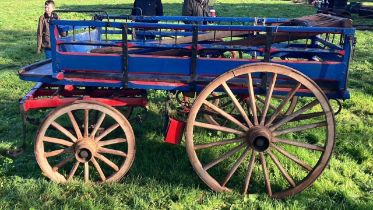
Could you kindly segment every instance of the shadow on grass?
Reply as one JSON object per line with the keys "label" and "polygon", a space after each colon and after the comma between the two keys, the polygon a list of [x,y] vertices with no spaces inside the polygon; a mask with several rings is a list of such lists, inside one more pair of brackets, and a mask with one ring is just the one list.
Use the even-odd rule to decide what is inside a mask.
{"label": "shadow on grass", "polygon": [[146,118],[143,123],[139,124],[134,121],[131,122],[136,136],[136,156],[133,167],[130,172],[130,176],[141,177],[146,177],[157,180],[161,183],[165,183],[177,186],[190,187],[195,186],[201,183],[198,177],[194,172],[188,158],[185,147],[181,145],[172,145],[163,142],[163,118],[160,114],[150,111],[149,111]]}

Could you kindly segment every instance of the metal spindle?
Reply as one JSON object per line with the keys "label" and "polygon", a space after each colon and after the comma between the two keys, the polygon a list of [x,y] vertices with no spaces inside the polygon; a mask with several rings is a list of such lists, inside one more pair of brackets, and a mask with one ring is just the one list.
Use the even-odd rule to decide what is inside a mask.
{"label": "metal spindle", "polygon": [[106,23],[105,28],[105,37],[107,43],[108,41],[108,23]]}
{"label": "metal spindle", "polygon": [[[230,36],[232,42],[233,40],[233,31],[231,29],[231,38]],[[231,22],[231,27],[233,24],[233,22]]]}
{"label": "metal spindle", "polygon": [[92,41],[91,36],[91,28],[92,27],[88,26],[89,38],[90,43]]}
{"label": "metal spindle", "polygon": [[75,41],[75,26],[73,26],[73,41]]}
{"label": "metal spindle", "polygon": [[[176,30],[175,28],[175,46],[177,44],[178,32],[177,28]],[[177,21],[178,25],[180,24],[180,21]]]}

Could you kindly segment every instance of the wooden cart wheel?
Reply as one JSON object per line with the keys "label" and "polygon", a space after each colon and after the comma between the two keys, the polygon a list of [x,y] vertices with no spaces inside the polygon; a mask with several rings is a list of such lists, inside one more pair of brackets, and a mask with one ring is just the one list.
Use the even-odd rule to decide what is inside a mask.
{"label": "wooden cart wheel", "polygon": [[[120,180],[127,172],[133,163],[135,152],[135,137],[131,125],[123,115],[117,110],[111,107],[101,103],[90,101],[80,101],[58,108],[49,114],[40,127],[36,138],[34,150],[37,162],[43,172],[47,177],[56,182],[63,183],[69,181],[74,177],[84,177],[84,181],[103,182],[112,182]],[[99,118],[93,127],[89,125],[90,112],[95,112],[99,112]],[[81,116],[84,121],[82,125],[75,120],[76,116]],[[67,129],[70,127],[74,129]]]}
{"label": "wooden cart wheel", "polygon": [[[334,116],[326,96],[316,83],[301,73],[293,69],[282,65],[257,63],[240,67],[220,76],[209,84],[196,99],[188,117],[186,132],[186,149],[192,165],[199,177],[212,189],[219,192],[234,189],[243,189],[243,193],[259,193],[265,190],[271,197],[280,199],[297,194],[312,184],[321,174],[327,165],[333,150],[335,138],[335,125]],[[227,109],[213,104],[207,100],[211,93],[220,91],[227,94],[236,108],[236,112],[229,113]],[[224,125],[213,125],[204,119],[205,105],[230,122]],[[291,99],[295,96],[311,96],[298,98],[296,104],[291,112],[283,113],[283,109],[289,106]],[[256,97],[260,94],[265,95],[264,105],[259,109],[256,105]],[[242,94],[250,95],[244,106],[237,97]],[[265,92],[256,91],[265,86]],[[277,96],[284,96],[279,102]],[[269,106],[275,106],[273,111]]]}

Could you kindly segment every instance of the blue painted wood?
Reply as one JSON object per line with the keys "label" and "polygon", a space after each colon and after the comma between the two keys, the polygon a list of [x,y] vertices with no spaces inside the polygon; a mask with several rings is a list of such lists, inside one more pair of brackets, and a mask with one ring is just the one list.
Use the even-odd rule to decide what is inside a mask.
{"label": "blue painted wood", "polygon": [[121,56],[93,56],[88,53],[77,55],[68,55],[57,53],[56,57],[60,62],[57,69],[52,72],[56,72],[70,70],[77,70],[91,72],[122,72]]}
{"label": "blue painted wood", "polygon": [[[75,34],[73,37],[73,33],[70,31],[69,35],[67,37],[63,37],[59,39],[60,42],[65,43],[69,43],[68,45],[66,44],[60,44],[60,50],[66,52],[90,52],[90,50],[97,48],[97,46],[93,46],[91,45],[95,42],[100,43],[98,42],[99,38],[100,34],[99,34],[98,30],[91,30],[93,31],[88,31],[81,33]],[[73,43],[75,42],[76,44]],[[86,44],[83,43],[88,43]]]}
{"label": "blue painted wood", "polygon": [[[89,53],[92,49],[104,46],[114,46],[122,42],[112,39],[102,40],[106,32],[118,34],[126,24],[130,28],[145,28],[144,35],[158,34],[150,30],[167,29],[174,30],[159,32],[160,36],[176,35],[176,30],[180,30],[178,36],[190,35],[193,25],[171,23],[177,21],[201,21],[205,20],[219,22],[236,22],[232,25],[198,25],[199,33],[205,33],[205,31],[265,31],[269,28],[272,32],[307,33],[336,33],[344,35],[344,46],[339,46],[313,36],[311,44],[273,44],[271,50],[271,56],[310,59],[314,56],[321,58],[325,62],[274,60],[270,62],[281,64],[295,69],[308,76],[323,88],[334,90],[326,94],[331,98],[348,98],[347,81],[348,68],[352,42],[354,35],[354,29],[342,28],[278,26],[257,26],[249,25],[255,21],[278,22],[287,20],[279,18],[227,18],[223,17],[217,18],[183,17],[173,16],[175,17],[134,17],[136,21],[147,20],[165,21],[167,23],[121,22],[87,21],[53,20],[51,24],[51,35],[55,32],[55,26],[65,31],[69,31],[69,36],[63,38],[51,36],[52,50],[52,63],[47,66],[36,66],[27,70],[28,74],[21,74],[20,78],[24,80],[60,85],[123,87],[122,79],[112,80],[98,78],[95,80],[82,78],[57,80],[57,75],[68,73],[72,71],[88,74],[102,75],[115,73],[119,75],[123,75],[122,55],[116,54],[109,55]],[[243,65],[258,62],[262,60],[238,59],[226,59],[212,58],[207,55],[203,55],[197,59],[196,72],[196,81],[190,82],[191,57],[151,56],[138,54],[140,53],[170,49],[182,49],[191,51],[191,44],[161,44],[156,40],[146,41],[128,41],[132,48],[143,48],[135,51],[130,51],[128,59],[128,73],[130,77],[136,75],[137,81],[131,80],[128,84],[129,88],[171,90],[181,90],[186,91],[192,89],[201,90],[206,83],[226,72]],[[214,44],[207,41],[198,43],[198,49],[227,51],[238,50],[249,53],[256,52],[263,56],[263,46],[229,46]],[[170,79],[182,77],[183,81],[176,82],[162,81],[145,82],[152,76],[166,78]],[[96,27],[90,32],[77,33],[74,38],[71,29],[83,29],[89,27]],[[117,16],[116,19],[127,18],[123,16]],[[323,45],[327,46],[331,49],[323,49]]]}

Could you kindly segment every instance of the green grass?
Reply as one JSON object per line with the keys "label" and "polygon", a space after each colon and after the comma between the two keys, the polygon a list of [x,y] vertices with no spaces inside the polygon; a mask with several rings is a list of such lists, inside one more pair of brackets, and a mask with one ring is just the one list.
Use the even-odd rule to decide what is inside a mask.
{"label": "green grass", "polygon": [[[335,152],[328,168],[312,186],[297,196],[282,201],[269,199],[264,193],[245,197],[238,193],[214,193],[206,187],[194,172],[189,162],[184,146],[172,146],[163,143],[161,119],[160,108],[165,94],[161,92],[151,92],[149,98],[151,102],[147,119],[143,124],[133,123],[136,136],[137,152],[134,164],[122,183],[97,185],[75,182],[65,185],[59,185],[51,182],[42,175],[33,155],[32,141],[37,128],[32,126],[28,129],[27,136],[30,144],[25,154],[16,159],[11,159],[3,155],[5,150],[20,145],[22,136],[22,125],[18,110],[18,99],[26,93],[33,84],[19,80],[16,72],[22,66],[42,59],[42,55],[35,54],[36,42],[35,34],[38,16],[43,12],[42,1],[31,0],[27,1],[1,0],[0,6],[0,209],[56,209],[157,209],[373,209],[373,203],[373,72],[372,32],[357,32],[357,44],[355,57],[351,64],[349,82],[352,98],[343,102],[344,110],[336,117],[337,125],[337,135]],[[219,16],[253,16],[276,17],[295,17],[315,13],[314,8],[303,5],[295,5],[288,1],[230,0],[220,1],[215,5]],[[60,8],[92,9],[103,6],[114,6],[119,4],[129,7],[132,1],[126,0],[67,0],[57,2]],[[179,15],[181,10],[181,0],[163,0],[166,15]]]}

